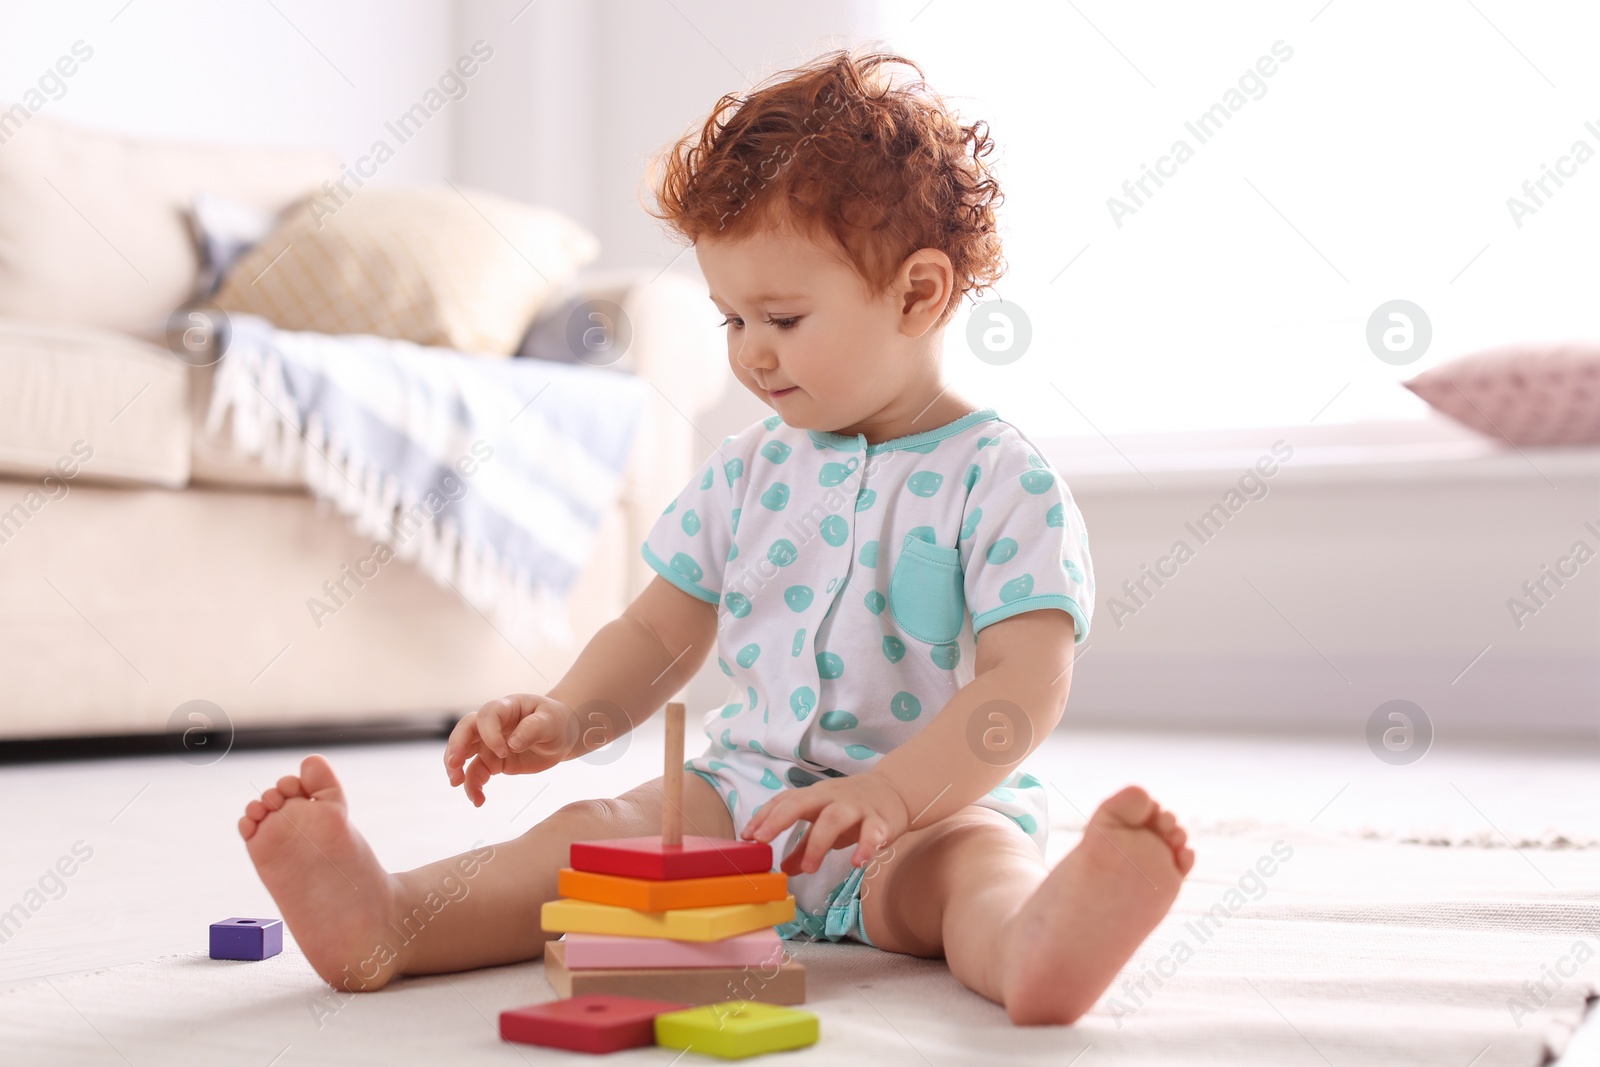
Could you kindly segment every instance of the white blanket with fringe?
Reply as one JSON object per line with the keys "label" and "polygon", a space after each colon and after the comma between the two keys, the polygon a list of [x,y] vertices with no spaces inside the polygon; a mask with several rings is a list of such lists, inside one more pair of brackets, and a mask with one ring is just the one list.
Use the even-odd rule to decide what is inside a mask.
{"label": "white blanket with fringe", "polygon": [[516,644],[539,634],[564,643],[572,639],[565,601],[571,585],[590,559],[599,523],[617,498],[648,386],[630,373],[530,359],[495,359],[363,334],[339,336],[280,330],[256,316],[233,317],[231,341],[216,371],[206,427],[210,435],[231,431],[233,447],[280,470],[298,472],[308,489],[352,518],[356,528],[464,597]]}

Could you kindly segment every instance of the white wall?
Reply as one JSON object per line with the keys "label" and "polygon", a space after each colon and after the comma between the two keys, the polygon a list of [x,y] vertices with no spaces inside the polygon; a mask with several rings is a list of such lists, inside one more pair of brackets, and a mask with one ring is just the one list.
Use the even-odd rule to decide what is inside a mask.
{"label": "white wall", "polygon": [[332,5],[303,0],[222,4],[200,0],[102,0],[84,4],[14,3],[0,9],[0,100],[18,101],[79,40],[94,51],[39,114],[139,135],[273,145],[329,147],[353,161],[386,135],[397,150],[377,180],[388,182],[434,181],[450,173],[455,106],[442,107],[414,138],[399,146],[383,125],[416,103],[456,59],[455,13],[449,0],[347,0]]}
{"label": "white wall", "polygon": [[[832,0],[802,5],[742,5],[723,0],[557,2],[549,0],[355,0],[321,5],[302,0],[223,5],[193,0],[106,0],[91,4],[0,8],[0,99],[15,99],[79,39],[95,51],[44,113],[145,135],[332,147],[353,160],[477,40],[494,49],[462,100],[444,107],[383,171],[379,181],[453,181],[564,209],[601,236],[604,266],[697,272],[638,203],[646,161],[705,116],[716,99],[814,55],[894,28],[870,0]],[[1510,624],[1504,600],[1581,535],[1581,520],[1597,516],[1594,476],[1563,482],[1559,492],[1532,475],[1483,481],[1302,481],[1290,470],[1269,499],[1254,505],[1120,630],[1109,617],[1108,597],[1165,549],[1185,519],[1215,501],[1218,486],[1120,486],[1086,480],[1075,491],[1090,527],[1101,594],[1094,643],[1078,674],[1068,721],[1334,729],[1352,736],[1375,704],[1395,696],[1415,700],[1434,714],[1442,732],[1556,730],[1592,735],[1600,678],[1600,597],[1588,570],[1520,631]],[[717,441],[769,412],[735,383],[721,407],[697,421],[703,437]],[[689,691],[698,707],[720,702],[724,680],[712,667]],[[1491,648],[1464,676],[1456,676],[1486,644]],[[1055,457],[1073,479],[1071,451]]]}

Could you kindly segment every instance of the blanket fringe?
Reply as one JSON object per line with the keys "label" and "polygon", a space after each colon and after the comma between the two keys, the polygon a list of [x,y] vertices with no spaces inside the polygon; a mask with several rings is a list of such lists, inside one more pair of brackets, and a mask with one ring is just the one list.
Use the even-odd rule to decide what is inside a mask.
{"label": "blanket fringe", "polygon": [[355,531],[387,545],[398,559],[409,562],[440,585],[450,587],[479,612],[519,654],[539,637],[564,646],[573,642],[568,605],[525,572],[501,563],[491,547],[463,541],[454,522],[439,522],[415,496],[403,495],[397,480],[350,453],[347,443],[332,435],[315,415],[301,427],[297,407],[287,390],[281,360],[270,352],[252,352],[247,360],[235,351],[219,363],[205,426],[208,435],[219,438],[228,422],[234,448],[281,473],[297,474],[315,498],[329,502],[350,520]]}

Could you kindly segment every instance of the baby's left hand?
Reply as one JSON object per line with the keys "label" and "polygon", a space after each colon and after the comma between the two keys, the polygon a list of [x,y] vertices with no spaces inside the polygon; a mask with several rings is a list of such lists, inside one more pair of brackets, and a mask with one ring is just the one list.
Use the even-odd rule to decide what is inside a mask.
{"label": "baby's left hand", "polygon": [[745,839],[768,842],[799,820],[810,820],[811,827],[804,837],[804,847],[794,849],[782,864],[781,870],[790,875],[816,871],[829,849],[857,844],[851,863],[858,867],[867,865],[876,850],[893,842],[907,830],[911,817],[904,800],[886,779],[871,772],[839,778],[826,778],[806,787],[786,790],[760,807],[740,835]]}

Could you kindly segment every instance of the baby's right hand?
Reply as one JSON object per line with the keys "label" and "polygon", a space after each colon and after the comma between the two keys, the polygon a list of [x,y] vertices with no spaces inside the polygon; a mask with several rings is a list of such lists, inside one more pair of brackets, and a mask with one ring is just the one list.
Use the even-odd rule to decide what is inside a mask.
{"label": "baby's right hand", "polygon": [[491,702],[460,720],[451,733],[443,756],[451,786],[462,785],[476,807],[485,802],[483,786],[494,773],[515,774],[535,773],[549,769],[579,751],[580,735],[576,716],[566,704],[540,694],[514,694]]}

